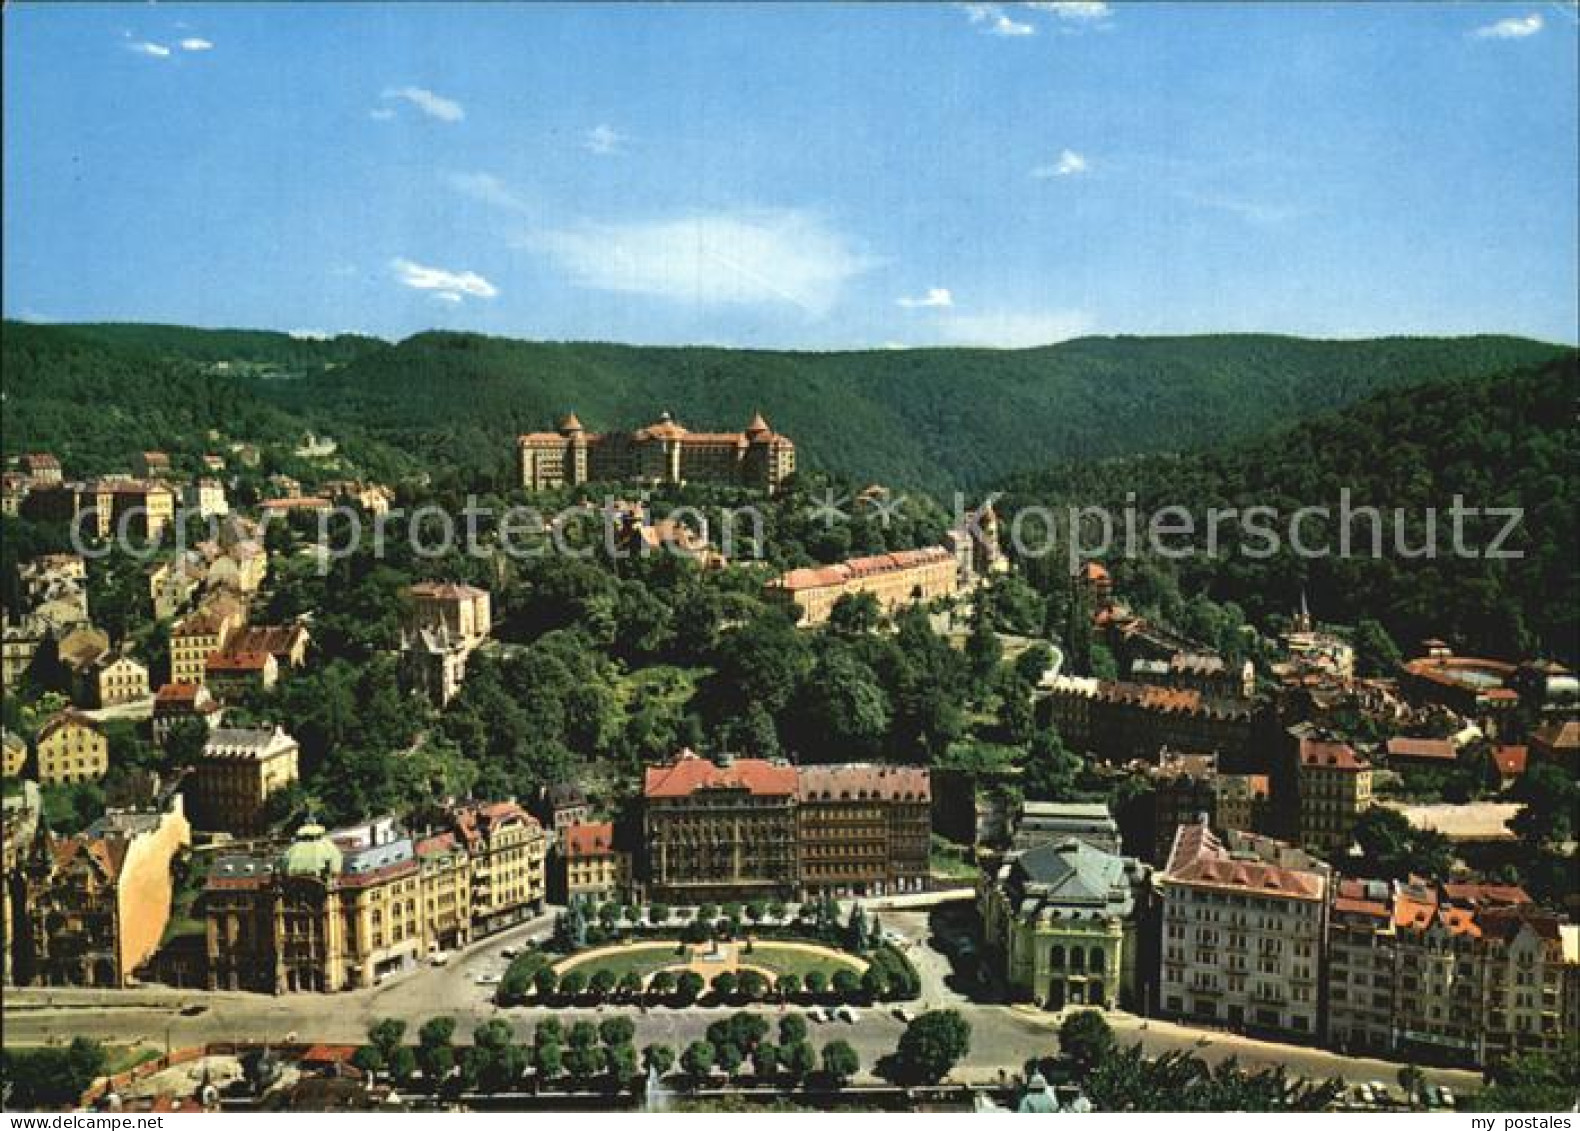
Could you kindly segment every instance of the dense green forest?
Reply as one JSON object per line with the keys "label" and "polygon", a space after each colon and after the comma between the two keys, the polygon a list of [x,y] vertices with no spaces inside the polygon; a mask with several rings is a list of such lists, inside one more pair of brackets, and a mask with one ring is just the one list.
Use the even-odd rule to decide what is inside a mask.
{"label": "dense green forest", "polygon": [[357,434],[501,486],[508,482],[513,434],[547,426],[572,407],[593,430],[636,426],[667,410],[695,428],[740,428],[756,408],[797,441],[802,465],[862,480],[938,490],[979,486],[1011,472],[1048,463],[1192,449],[1249,436],[1350,403],[1380,389],[1485,374],[1550,360],[1560,347],[1505,337],[1328,342],[1256,335],[1179,338],[1092,338],[1028,350],[938,349],[821,353],[523,342],[471,334],[424,333],[394,345],[352,335],[320,341],[270,333],[154,326],[36,326],[5,324],[6,452],[36,447],[130,452],[224,419],[226,433],[316,430],[342,438]]}
{"label": "dense green forest", "polygon": [[[288,380],[338,364],[369,345],[370,339],[304,340],[280,334],[141,326],[43,326],[7,321],[0,339],[0,385],[5,409],[3,439],[5,455],[40,449],[58,454],[73,476],[128,469],[132,454],[149,448],[167,451],[180,463],[231,440],[288,448],[323,423],[290,412],[257,395],[256,386],[267,379]],[[349,443],[364,466],[392,473],[412,468],[409,458],[368,437],[352,422],[334,432],[344,448]]]}
{"label": "dense green forest", "polygon": [[[1344,624],[1375,617],[1404,644],[1432,635],[1496,655],[1514,657],[1541,652],[1571,660],[1576,657],[1580,587],[1575,550],[1580,439],[1575,428],[1577,354],[1491,380],[1460,380],[1384,392],[1348,408],[1261,438],[1209,452],[1060,465],[1006,479],[1008,515],[1030,506],[1099,506],[1120,512],[1131,499],[1142,518],[1167,506],[1184,505],[1202,531],[1209,508],[1276,507],[1283,531],[1295,510],[1313,505],[1332,509],[1328,517],[1312,515],[1302,528],[1307,547],[1329,546],[1330,556],[1304,559],[1286,547],[1268,558],[1248,557],[1241,550],[1265,546],[1259,535],[1242,538],[1235,524],[1225,526],[1219,552],[1166,561],[1156,555],[1112,563],[1120,588],[1164,608],[1183,591],[1234,603],[1260,624],[1294,609],[1304,589],[1317,616]],[[1466,508],[1523,508],[1523,517],[1503,548],[1521,557],[1496,561],[1454,553],[1451,508],[1457,494]],[[1372,557],[1374,523],[1367,517],[1352,518],[1349,557],[1339,541],[1341,491],[1348,488],[1352,510],[1370,505],[1382,511],[1382,555]],[[1502,516],[1463,520],[1465,547],[1485,549],[1506,523]],[[1404,550],[1416,555],[1429,543],[1427,511],[1437,510],[1436,557],[1411,557],[1399,551],[1394,508],[1405,508]],[[1034,576],[1065,568],[1062,554],[1030,568]]]}

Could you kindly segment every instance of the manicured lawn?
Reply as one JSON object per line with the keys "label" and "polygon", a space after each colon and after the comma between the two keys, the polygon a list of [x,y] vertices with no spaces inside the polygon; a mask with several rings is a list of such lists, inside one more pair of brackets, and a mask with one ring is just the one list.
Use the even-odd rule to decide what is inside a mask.
{"label": "manicured lawn", "polygon": [[679,944],[677,940],[652,945],[634,944],[630,947],[612,951],[579,961],[576,955],[557,963],[555,968],[561,975],[573,969],[589,977],[600,970],[609,970],[618,977],[633,971],[645,977],[661,969],[671,967],[680,969],[687,959],[678,950]]}
{"label": "manicured lawn", "polygon": [[858,973],[865,969],[865,964],[852,958],[840,960],[828,956],[803,951],[771,942],[756,943],[751,954],[742,953],[739,960],[743,965],[759,967],[771,971],[776,975],[793,973],[803,978],[812,971],[820,971],[830,978],[841,969],[850,969]]}
{"label": "manicured lawn", "polygon": [[[618,978],[632,971],[646,977],[664,968],[677,972],[689,966],[688,955],[678,952],[678,940],[650,943],[638,943],[586,957],[574,956],[557,963],[555,968],[562,975],[573,969],[590,978],[599,970],[608,970]],[[802,977],[815,970],[830,978],[841,969],[849,969],[859,973],[865,969],[865,963],[853,957],[839,958],[772,941],[760,941],[749,954],[743,949],[738,957],[739,966],[759,968],[776,976],[791,972]],[[699,963],[696,968],[709,978],[708,963]],[[717,968],[721,972],[729,967],[722,961]]]}

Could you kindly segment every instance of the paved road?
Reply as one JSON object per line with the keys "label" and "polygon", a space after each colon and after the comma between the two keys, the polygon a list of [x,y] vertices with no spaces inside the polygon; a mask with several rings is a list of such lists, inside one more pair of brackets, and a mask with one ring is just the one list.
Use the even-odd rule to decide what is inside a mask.
{"label": "paved road", "polygon": [[[524,1041],[537,1021],[552,1014],[565,1023],[625,1014],[636,1023],[638,1046],[658,1042],[681,1046],[701,1037],[710,1023],[733,1009],[612,1006],[580,1010],[502,1009],[491,1002],[492,987],[475,984],[478,974],[504,971],[503,948],[548,935],[552,918],[545,916],[480,944],[441,968],[423,967],[372,989],[329,995],[299,994],[275,997],[237,993],[205,993],[151,987],[124,991],[13,989],[5,993],[4,1030],[7,1043],[34,1044],[84,1035],[108,1041],[180,1046],[210,1041],[243,1040],[361,1042],[371,1022],[384,1017],[404,1017],[412,1029],[432,1015],[454,1016],[463,1035],[485,1019],[504,1018]],[[932,930],[925,912],[883,912],[883,926],[900,934],[924,982],[923,998],[911,1010],[956,1008],[972,1023],[972,1052],[955,1077],[982,1083],[1020,1070],[1028,1058],[1057,1051],[1057,1016],[1036,1009],[971,1000],[951,974],[948,960],[927,943]],[[1122,1039],[1137,1039],[1153,1054],[1185,1048],[1213,1062],[1235,1055],[1246,1066],[1282,1064],[1295,1075],[1317,1078],[1337,1076],[1353,1083],[1381,1080],[1393,1087],[1399,1065],[1344,1057],[1323,1050],[1269,1043],[1112,1012],[1109,1019]],[[839,1036],[858,1051],[864,1070],[894,1049],[904,1025],[885,1009],[863,1009],[858,1024],[835,1022],[810,1025],[814,1046]],[[1480,1076],[1473,1072],[1428,1070],[1427,1079],[1464,1094],[1479,1088]],[[202,1003],[209,1008],[194,1017],[181,1015],[186,1003]],[[776,1004],[753,1007],[774,1020],[783,1012]]]}

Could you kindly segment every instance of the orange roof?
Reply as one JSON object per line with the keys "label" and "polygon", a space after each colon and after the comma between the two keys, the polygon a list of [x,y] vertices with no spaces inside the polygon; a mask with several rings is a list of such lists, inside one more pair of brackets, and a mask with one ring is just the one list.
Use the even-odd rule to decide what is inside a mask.
{"label": "orange roof", "polygon": [[1166,882],[1213,888],[1230,888],[1266,896],[1300,899],[1321,899],[1324,893],[1325,879],[1320,873],[1284,867],[1257,859],[1244,859],[1231,853],[1204,824],[1179,825],[1164,876]]}
{"label": "orange roof", "polygon": [[931,797],[929,770],[917,767],[854,763],[837,765],[804,766],[795,771],[800,801],[881,799],[926,802]]}
{"label": "orange roof", "polygon": [[271,652],[235,652],[233,653],[218,653],[209,657],[205,665],[207,670],[216,671],[261,671],[265,669],[272,658]]}
{"label": "orange roof", "polygon": [[569,858],[579,858],[612,855],[614,850],[614,826],[609,822],[568,825],[564,829],[564,855]]}
{"label": "orange roof", "polygon": [[837,564],[819,567],[807,567],[791,570],[769,583],[772,587],[792,591],[833,587],[866,577],[878,576],[926,565],[953,562],[953,555],[945,548],[937,546],[850,559]]}
{"label": "orange roof", "polygon": [[645,772],[644,794],[648,799],[687,797],[702,789],[744,790],[756,796],[793,796],[797,789],[796,771],[793,767],[758,759],[742,759],[723,767],[686,750],[672,763],[666,766],[648,767]]}
{"label": "orange roof", "polygon": [[1458,883],[1450,882],[1443,885],[1444,892],[1451,900],[1478,905],[1528,905],[1534,903],[1533,899],[1523,888],[1516,885],[1462,882]]}
{"label": "orange roof", "polygon": [[194,682],[173,682],[162,685],[158,690],[155,697],[156,706],[194,702],[202,689],[202,685]]}
{"label": "orange roof", "polygon": [[1354,749],[1346,743],[1301,738],[1299,744],[1299,759],[1302,767],[1327,768],[1345,771],[1360,771],[1370,769],[1369,764],[1358,756]]}
{"label": "orange roof", "polygon": [[1397,736],[1389,739],[1386,745],[1386,751],[1390,759],[1454,762],[1457,756],[1453,743],[1446,739],[1438,739],[1402,736]]}
{"label": "orange roof", "polygon": [[1499,773],[1507,778],[1521,775],[1525,772],[1528,761],[1528,747],[1524,745],[1501,745],[1493,748],[1492,756]]}
{"label": "orange roof", "polygon": [[312,509],[328,510],[333,508],[330,500],[321,497],[311,496],[301,496],[264,500],[259,504],[260,508],[267,510]]}

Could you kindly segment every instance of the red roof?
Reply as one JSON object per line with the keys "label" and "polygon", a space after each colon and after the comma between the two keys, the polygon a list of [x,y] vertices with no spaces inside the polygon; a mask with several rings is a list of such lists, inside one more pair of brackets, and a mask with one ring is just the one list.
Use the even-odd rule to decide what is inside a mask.
{"label": "red roof", "polygon": [[863,578],[897,572],[925,565],[953,562],[953,554],[943,547],[928,547],[921,549],[900,551],[851,559],[829,566],[800,568],[788,571],[769,584],[775,587],[790,591],[833,587]]}
{"label": "red roof", "polygon": [[1386,750],[1390,759],[1447,762],[1455,762],[1457,755],[1453,743],[1446,739],[1438,739],[1397,736],[1388,740]]}
{"label": "red roof", "polygon": [[609,822],[570,825],[564,828],[564,855],[569,858],[578,858],[613,855],[614,826]]}
{"label": "red roof", "polygon": [[1204,887],[1233,889],[1268,897],[1282,897],[1300,899],[1320,899],[1324,894],[1325,878],[1317,872],[1283,867],[1258,859],[1247,859],[1230,852],[1204,824],[1179,825],[1164,877],[1165,882]]}
{"label": "red roof", "polygon": [[337,1064],[350,1063],[359,1046],[349,1045],[315,1044],[302,1053],[299,1063],[308,1064]]}
{"label": "red roof", "polygon": [[644,794],[647,798],[676,798],[689,796],[701,789],[723,789],[744,790],[758,796],[793,796],[797,789],[796,771],[793,767],[757,759],[743,759],[722,767],[689,751],[683,751],[676,761],[666,766],[648,767],[645,773]]}
{"label": "red roof", "polygon": [[202,685],[197,683],[189,682],[174,682],[161,685],[156,694],[156,705],[191,703],[195,701]]}
{"label": "red roof", "polygon": [[218,653],[210,657],[206,663],[206,669],[213,671],[241,671],[252,672],[265,670],[272,657],[269,652],[237,652],[235,653]]}
{"label": "red roof", "polygon": [[1492,757],[1500,775],[1507,777],[1514,777],[1522,775],[1526,769],[1528,761],[1528,747],[1524,745],[1501,745],[1493,748]]}
{"label": "red roof", "polygon": [[1353,748],[1346,743],[1302,738],[1299,744],[1299,757],[1302,767],[1317,768],[1327,768],[1345,771],[1360,771],[1370,769],[1369,764],[1359,757]]}

